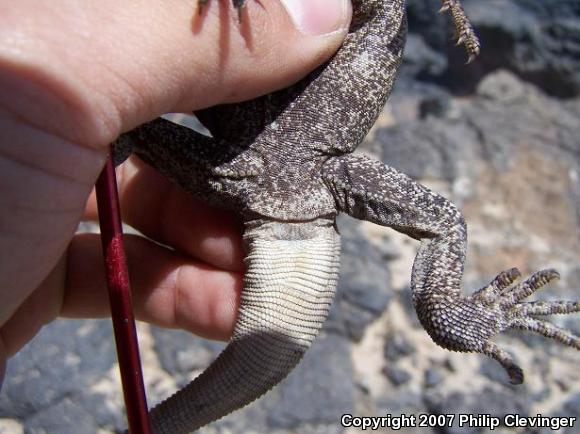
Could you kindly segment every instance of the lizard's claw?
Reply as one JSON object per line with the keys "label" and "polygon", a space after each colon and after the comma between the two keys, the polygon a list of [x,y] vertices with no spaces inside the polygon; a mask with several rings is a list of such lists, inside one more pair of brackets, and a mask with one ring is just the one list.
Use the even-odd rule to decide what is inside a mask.
{"label": "lizard's claw", "polygon": [[556,340],[566,345],[580,350],[580,337],[549,322],[537,319],[536,316],[580,312],[580,302],[562,301],[536,301],[528,302],[522,301],[550,282],[559,278],[557,271],[550,269],[539,271],[520,283],[514,283],[522,276],[515,267],[499,274],[493,281],[470,296],[435,296],[427,303],[421,303],[426,309],[422,307],[418,309],[421,321],[435,342],[448,349],[456,351],[483,353],[495,359],[506,369],[512,383],[519,384],[523,382],[524,377],[522,369],[516,364],[510,355],[491,341],[493,337],[508,329],[519,329],[532,331]]}
{"label": "lizard's claw", "polygon": [[466,14],[461,4],[460,0],[442,0],[442,6],[439,11],[441,13],[450,11],[454,26],[457,39],[457,45],[464,45],[468,55],[467,64],[471,63],[478,55],[480,51],[480,43]]}
{"label": "lizard's claw", "polygon": [[[242,8],[245,6],[246,0],[231,0],[234,7],[237,9],[238,13],[238,18],[241,22],[242,11]],[[208,2],[210,0],[199,0],[197,1],[198,7],[198,13],[200,16],[203,12],[203,9]]]}
{"label": "lizard's claw", "polygon": [[198,0],[197,3],[198,15],[202,15],[203,11],[203,10],[205,6],[208,2],[210,0]]}
{"label": "lizard's claw", "polygon": [[232,0],[233,6],[237,9],[238,15],[238,20],[241,24],[242,20],[242,17],[243,9],[246,3],[246,0]]}

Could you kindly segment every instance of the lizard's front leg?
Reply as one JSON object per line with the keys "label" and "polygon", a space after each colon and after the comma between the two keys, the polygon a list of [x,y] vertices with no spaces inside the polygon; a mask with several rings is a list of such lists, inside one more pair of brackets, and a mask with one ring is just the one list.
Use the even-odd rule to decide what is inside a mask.
{"label": "lizard's front leg", "polygon": [[440,10],[441,13],[449,11],[454,25],[457,41],[457,45],[464,45],[468,55],[467,63],[471,63],[478,55],[480,51],[480,43],[468,18],[461,4],[461,0],[442,0],[442,6]]}
{"label": "lizard's front leg", "polygon": [[[238,17],[241,22],[242,13],[242,9],[245,5],[246,4],[246,0],[230,0],[232,1],[232,5],[237,9],[238,13]],[[197,4],[198,4],[198,13],[200,16],[203,12],[204,7],[205,7],[209,0],[198,0]]]}
{"label": "lizard's front leg", "polygon": [[534,302],[528,303],[521,301],[558,276],[554,270],[540,271],[518,285],[512,285],[519,276],[519,272],[515,269],[501,273],[487,286],[469,296],[462,294],[461,286],[466,246],[466,227],[464,219],[453,204],[403,174],[375,160],[353,154],[328,159],[323,168],[323,177],[334,196],[339,209],[355,217],[391,227],[422,242],[413,266],[412,287],[414,305],[422,325],[437,344],[449,350],[484,353],[499,361],[507,371],[513,383],[522,383],[524,374],[508,354],[491,341],[494,336],[510,328],[530,330],[580,350],[580,338],[550,323],[536,319],[538,315],[563,314],[580,311],[580,302]]}

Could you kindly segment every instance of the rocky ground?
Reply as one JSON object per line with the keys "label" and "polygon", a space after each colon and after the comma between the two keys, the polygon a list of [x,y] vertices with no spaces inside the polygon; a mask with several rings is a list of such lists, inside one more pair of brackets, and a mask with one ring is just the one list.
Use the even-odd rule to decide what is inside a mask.
{"label": "rocky ground", "polygon": [[[464,281],[466,293],[479,288],[504,269],[517,265],[525,275],[544,267],[558,268],[563,279],[538,294],[543,299],[580,299],[580,3],[576,0],[466,1],[466,7],[484,41],[481,61],[464,68],[463,52],[447,46],[449,36],[432,0],[409,1],[410,36],[404,65],[395,92],[360,151],[378,157],[458,203],[466,218],[470,243]],[[344,217],[338,222],[343,238],[342,271],[336,303],[322,333],[299,367],[265,398],[200,431],[204,433],[354,433],[360,430],[340,427],[340,417],[347,412],[357,416],[480,414],[502,417],[507,414],[580,417],[580,353],[529,333],[509,333],[496,340],[514,354],[526,372],[525,385],[510,386],[500,365],[481,356],[450,353],[434,345],[422,329],[410,304],[409,282],[411,265],[418,243],[390,230]],[[61,320],[45,327],[35,340],[10,361],[0,400],[0,433],[115,433],[125,426],[110,321]],[[139,330],[150,405],[155,403],[202,371],[224,345],[198,339],[186,333],[139,324]],[[489,432],[487,428],[459,426],[457,418],[451,426],[401,429],[402,432],[465,433]],[[552,319],[580,334],[580,315]],[[549,433],[550,428],[499,428],[493,432]],[[579,432],[579,419],[574,427],[559,432]]]}

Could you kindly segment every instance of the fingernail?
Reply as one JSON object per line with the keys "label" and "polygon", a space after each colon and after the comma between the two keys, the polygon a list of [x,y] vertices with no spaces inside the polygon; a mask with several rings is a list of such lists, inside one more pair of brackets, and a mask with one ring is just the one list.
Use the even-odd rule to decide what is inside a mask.
{"label": "fingernail", "polygon": [[348,26],[348,16],[350,9],[350,2],[347,0],[280,0],[300,32],[309,35],[323,35],[342,30]]}

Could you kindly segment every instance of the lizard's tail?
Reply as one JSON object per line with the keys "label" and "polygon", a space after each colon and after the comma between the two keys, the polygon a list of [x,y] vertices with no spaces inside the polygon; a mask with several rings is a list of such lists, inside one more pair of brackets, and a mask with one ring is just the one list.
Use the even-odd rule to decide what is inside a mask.
{"label": "lizard's tail", "polygon": [[249,222],[245,234],[248,250],[246,260],[248,267],[245,277],[240,309],[232,341],[213,363],[195,380],[150,411],[154,434],[170,434],[188,433],[255,400],[282,380],[295,367],[311,344],[328,314],[338,280],[340,241],[331,219],[319,219],[309,223],[277,223]]}

